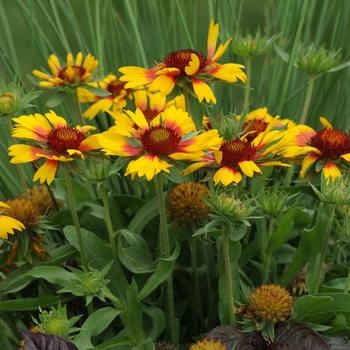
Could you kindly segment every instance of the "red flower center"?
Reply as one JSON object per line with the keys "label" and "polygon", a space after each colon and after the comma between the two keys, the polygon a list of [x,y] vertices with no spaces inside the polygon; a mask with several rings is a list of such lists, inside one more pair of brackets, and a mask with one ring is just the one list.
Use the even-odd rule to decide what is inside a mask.
{"label": "red flower center", "polygon": [[207,59],[204,55],[193,50],[187,49],[189,50],[181,50],[173,52],[167,55],[163,60],[167,67],[176,68],[180,70],[181,71],[181,75],[188,75],[185,73],[185,69],[189,64],[191,60],[191,54],[195,54],[198,56],[199,60],[199,67],[198,71],[202,71],[203,69],[207,64]]}
{"label": "red flower center", "polygon": [[59,155],[67,155],[67,149],[78,149],[82,141],[86,138],[83,133],[76,129],[68,126],[60,127],[56,129],[51,131],[47,136],[48,142],[47,140],[47,145],[49,149],[53,151]]}
{"label": "red flower center", "polygon": [[310,140],[310,146],[314,147],[321,151],[323,156],[327,158],[335,160],[340,158],[340,156],[345,154],[350,153],[350,138],[346,132],[336,129],[326,128],[316,133]]}
{"label": "red flower center", "polygon": [[144,147],[144,150],[152,154],[160,155],[161,154],[167,154],[171,152],[179,143],[181,139],[173,130],[168,129],[161,126],[157,126],[152,128],[145,131],[141,136],[141,141]]}
{"label": "red flower center", "polygon": [[220,165],[225,166],[229,166],[236,167],[240,161],[244,161],[251,160],[254,156],[256,152],[256,148],[249,142],[245,142],[239,139],[234,139],[236,140],[226,141],[221,145],[220,150],[222,153],[222,160]]}
{"label": "red flower center", "polygon": [[[268,123],[262,119],[255,119],[251,124],[247,130],[244,132],[249,133],[250,131],[250,134],[246,135],[245,138],[250,142],[254,140],[257,136],[257,135],[266,130]],[[245,130],[247,128],[250,123],[251,122],[245,122],[242,128],[242,130]]]}
{"label": "red flower center", "polygon": [[68,83],[72,84],[76,82],[77,80],[80,81],[81,81],[86,72],[86,70],[84,67],[78,66],[71,66],[69,67],[73,70],[73,74],[72,71],[69,69],[68,71],[68,67],[63,68],[63,69],[58,72],[58,77]]}
{"label": "red flower center", "polygon": [[114,97],[119,96],[122,90],[123,90],[126,83],[127,82],[123,82],[118,79],[116,79],[112,81],[107,85],[107,91],[111,93]]}
{"label": "red flower center", "polygon": [[150,123],[155,117],[159,115],[160,111],[159,111],[155,109],[148,109],[144,111],[142,111],[144,115],[146,120],[147,120],[148,125],[150,125]]}

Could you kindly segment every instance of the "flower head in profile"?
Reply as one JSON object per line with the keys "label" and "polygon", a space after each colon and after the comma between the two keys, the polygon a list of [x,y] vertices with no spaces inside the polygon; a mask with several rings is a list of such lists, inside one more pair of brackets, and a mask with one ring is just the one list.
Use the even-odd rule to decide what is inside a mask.
{"label": "flower head in profile", "polygon": [[118,69],[123,75],[120,79],[127,82],[126,88],[138,88],[146,86],[154,90],[159,90],[162,94],[167,95],[171,93],[176,85],[183,87],[185,84],[190,92],[198,98],[199,102],[203,101],[216,103],[216,99],[212,91],[207,82],[225,82],[234,83],[240,80],[245,83],[246,76],[241,69],[245,67],[234,63],[220,64],[217,62],[225,52],[231,40],[226,41],[225,44],[220,44],[216,51],[216,45],[219,33],[219,24],[215,24],[212,20],[209,27],[207,43],[207,56],[192,49],[179,50],[166,55],[164,59],[154,67],[150,69],[139,67],[129,66]]}
{"label": "flower head in profile", "polygon": [[114,75],[110,74],[102,80],[98,82],[94,82],[89,84],[93,87],[101,89],[110,94],[105,96],[98,95],[92,91],[87,88],[78,88],[78,98],[81,103],[93,103],[83,114],[84,117],[91,120],[100,112],[108,112],[111,110],[116,113],[122,113],[122,109],[126,107],[127,103],[127,98],[132,98],[130,89],[125,89],[125,85],[126,83],[122,81]]}
{"label": "flower head in profile", "polygon": [[349,172],[350,154],[350,136],[344,131],[338,129],[334,129],[330,123],[325,118],[321,117],[320,120],[324,128],[317,132],[309,128],[303,135],[303,133],[299,136],[297,145],[301,154],[306,154],[302,162],[300,174],[302,178],[313,164],[316,174],[322,170],[323,175],[327,179],[331,178],[335,179],[342,176],[342,172]]}
{"label": "flower head in profile", "polygon": [[173,166],[175,160],[190,160],[194,157],[198,157],[204,154],[204,150],[209,147],[218,149],[221,140],[216,129],[202,134],[193,133],[194,125],[188,114],[181,109],[176,109],[173,105],[160,113],[149,122],[141,110],[137,109],[135,113],[127,110],[123,116],[116,117],[116,125],[111,127],[110,129],[99,136],[99,142],[103,151],[108,155],[130,158],[131,160],[128,165],[124,176],[131,175],[133,180],[136,175],[140,177],[145,176],[149,182],[154,176],[162,171],[169,173],[169,168]]}
{"label": "flower head in profile", "polygon": [[0,238],[2,239],[6,239],[8,238],[8,234],[14,235],[14,234],[16,230],[21,231],[25,228],[24,224],[16,219],[10,216],[4,215],[2,214],[3,210],[7,208],[7,209],[11,207],[5,203],[0,201],[0,207],[1,211],[0,218]]}
{"label": "flower head in profile", "polygon": [[30,252],[35,252],[42,260],[49,256],[48,252],[42,248],[42,229],[40,228],[41,218],[38,208],[32,201],[25,198],[16,197],[16,198],[7,200],[4,204],[5,209],[3,214],[17,222],[21,223],[20,227],[15,229],[14,233],[8,237],[9,243],[1,245],[3,250],[10,250],[7,262],[9,266],[15,258],[21,261],[24,257],[30,261]]}
{"label": "flower head in profile", "polygon": [[41,93],[41,91],[25,93],[23,88],[20,84],[17,77],[7,85],[3,80],[0,86],[0,117],[8,117],[13,115],[26,108],[34,106],[30,102],[37,98]]}
{"label": "flower head in profile", "polygon": [[90,54],[88,54],[83,62],[83,55],[80,51],[74,60],[72,53],[67,53],[67,61],[65,65],[61,64],[57,56],[53,54],[49,56],[48,62],[51,72],[33,70],[32,74],[39,79],[38,86],[45,88],[64,88],[68,87],[73,88],[80,86],[95,79],[94,74],[99,62]]}
{"label": "flower head in profile", "polygon": [[89,152],[100,149],[97,139],[97,135],[85,135],[91,130],[96,128],[92,126],[72,127],[68,125],[65,119],[55,114],[55,112],[51,111],[44,116],[40,114],[30,115],[24,115],[18,118],[12,118],[16,124],[13,130],[13,137],[25,140],[29,144],[16,144],[9,147],[9,155],[13,157],[10,162],[14,164],[18,164],[30,162],[35,162],[41,159],[45,160],[44,164],[37,170],[32,181],[40,180],[40,184],[46,181],[49,185],[53,180],[58,169],[60,162],[72,162],[77,158],[84,159],[84,154],[89,155]]}
{"label": "flower head in profile", "polygon": [[265,166],[289,166],[289,164],[284,163],[279,160],[279,153],[283,148],[286,142],[286,136],[285,131],[277,130],[271,130],[280,119],[277,117],[270,122],[265,131],[260,133],[250,142],[246,139],[245,135],[228,140],[223,140],[219,150],[204,155],[197,159],[197,162],[191,165],[185,170],[185,174],[190,173],[202,167],[206,167],[206,170],[215,173],[213,178],[215,185],[221,183],[226,186],[232,183],[236,184],[240,182],[244,175],[251,177],[262,174],[260,167]]}

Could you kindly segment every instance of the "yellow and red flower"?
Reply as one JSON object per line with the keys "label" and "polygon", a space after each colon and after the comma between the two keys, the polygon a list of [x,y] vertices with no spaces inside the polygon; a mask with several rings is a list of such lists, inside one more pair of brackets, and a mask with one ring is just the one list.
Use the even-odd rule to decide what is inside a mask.
{"label": "yellow and red flower", "polygon": [[91,120],[100,112],[109,112],[111,108],[114,113],[122,113],[122,109],[126,107],[127,103],[126,98],[132,98],[130,89],[125,89],[125,85],[126,83],[122,81],[114,75],[112,73],[99,82],[94,82],[88,85],[94,86],[93,87],[102,89],[111,94],[104,97],[97,95],[93,92],[87,88],[78,88],[78,94],[79,102],[84,103],[93,103],[83,114],[84,117]]}
{"label": "yellow and red flower", "polygon": [[208,148],[218,149],[221,140],[216,129],[202,134],[192,133],[195,128],[193,123],[187,112],[171,106],[160,113],[149,122],[141,110],[137,109],[135,113],[131,111],[126,111],[124,116],[116,116],[116,125],[111,128],[99,136],[99,142],[103,151],[109,155],[131,158],[126,170],[125,176],[131,175],[133,180],[136,175],[140,177],[145,176],[149,182],[154,176],[162,171],[169,173],[169,168],[173,166],[173,160],[189,160],[194,157],[198,157],[204,154],[204,150]]}
{"label": "yellow and red flower", "polygon": [[167,95],[173,90],[176,84],[180,86],[187,84],[190,91],[198,98],[199,102],[203,101],[216,103],[216,99],[210,87],[206,82],[214,82],[221,81],[233,83],[239,80],[246,82],[246,75],[241,69],[243,65],[233,63],[221,64],[217,63],[226,50],[232,38],[231,38],[224,44],[220,44],[216,51],[216,47],[219,31],[219,24],[215,24],[212,20],[209,27],[207,43],[207,56],[192,49],[179,50],[169,54],[158,64],[154,67],[150,69],[140,67],[130,66],[120,68],[119,70],[123,75],[120,79],[127,82],[125,88],[138,88],[146,86],[154,90],[159,90],[162,94]]}
{"label": "yellow and red flower", "polygon": [[243,174],[249,177],[252,177],[257,174],[262,174],[260,167],[265,166],[291,166],[288,164],[284,163],[279,160],[279,153],[284,147],[287,142],[286,132],[283,130],[270,130],[280,121],[278,116],[270,122],[265,131],[258,134],[251,142],[247,140],[245,135],[241,137],[223,141],[219,149],[198,158],[195,163],[191,165],[184,171],[186,175],[202,167],[206,166],[209,171],[215,171],[213,180],[215,185],[221,183],[226,186],[232,183],[237,184],[242,180]]}
{"label": "yellow and red flower", "polygon": [[[268,112],[268,108],[264,107],[252,111],[246,115],[244,125],[243,123],[242,130],[247,134],[246,137],[248,141],[252,141],[258,134],[265,131],[269,124],[274,118]],[[279,128],[286,127],[290,128],[296,125],[291,120],[285,119],[280,119],[274,126],[274,128]],[[237,118],[241,118],[241,116],[237,116]]]}
{"label": "yellow and red flower", "polygon": [[[21,231],[26,228],[25,227],[23,223],[14,218],[10,216],[0,214],[0,238],[2,239],[6,239],[8,238],[8,234],[12,234],[12,236],[15,232],[15,230]],[[5,203],[0,201],[0,207],[7,209],[11,207]]]}
{"label": "yellow and red flower", "polygon": [[35,162],[43,157],[46,161],[37,171],[34,176],[33,181],[40,180],[40,184],[46,181],[49,185],[53,180],[58,169],[60,162],[69,162],[74,161],[76,157],[84,159],[84,153],[88,154],[91,151],[98,150],[100,147],[97,141],[97,135],[85,135],[90,131],[96,128],[92,126],[78,126],[74,127],[68,126],[66,120],[59,116],[58,117],[55,112],[51,111],[44,116],[40,114],[30,115],[24,115],[18,118],[13,118],[13,121],[17,123],[13,130],[13,137],[27,140],[28,144],[16,144],[9,147],[9,155],[15,157],[9,162],[16,164],[31,162]]}
{"label": "yellow and red flower", "polygon": [[19,232],[20,230],[16,229],[12,236],[8,237],[9,241],[2,245],[0,249],[4,250],[8,249],[10,250],[7,261],[7,265],[11,265],[13,260],[16,258],[20,261],[25,257],[31,261],[30,255],[27,253],[34,252],[42,259],[48,258],[49,254],[43,247],[42,237],[41,234],[44,230],[40,227],[41,215],[37,206],[34,202],[25,198],[15,197],[17,198],[6,200],[4,214],[16,221],[22,223],[23,227],[23,232]]}
{"label": "yellow and red flower", "polygon": [[300,133],[297,139],[297,145],[302,154],[307,154],[302,161],[300,176],[304,177],[307,171],[311,165],[315,165],[315,169],[317,172],[322,171],[326,179],[332,178],[333,180],[338,177],[342,176],[342,172],[349,171],[350,155],[350,136],[344,131],[338,129],[334,129],[330,123],[325,118],[321,117],[320,120],[324,128],[317,132],[309,127],[304,133]]}
{"label": "yellow and red flower", "polygon": [[48,60],[48,64],[51,70],[51,73],[34,70],[32,72],[39,80],[39,86],[44,88],[67,87],[65,86],[75,87],[90,81],[93,79],[93,74],[98,65],[98,61],[90,54],[88,54],[83,63],[83,55],[80,51],[76,57],[75,62],[71,53],[68,53],[66,66],[62,66],[56,55],[52,54]]}

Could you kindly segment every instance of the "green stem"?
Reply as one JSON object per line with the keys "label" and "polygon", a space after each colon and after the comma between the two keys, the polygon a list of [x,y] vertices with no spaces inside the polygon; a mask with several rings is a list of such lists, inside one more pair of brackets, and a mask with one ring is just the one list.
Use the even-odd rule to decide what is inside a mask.
{"label": "green stem", "polygon": [[125,315],[125,309],[123,305],[119,299],[109,292],[103,291],[103,296],[107,298],[112,301],[119,310],[121,310]]}
{"label": "green stem", "polygon": [[326,235],[321,253],[321,255],[319,265],[317,270],[316,275],[314,286],[312,295],[313,294],[317,294],[318,293],[321,281],[322,274],[325,258],[327,251],[329,240],[333,222],[335,211],[335,205],[333,204],[325,203],[326,207],[328,204],[329,208],[329,212],[326,230]]}
{"label": "green stem", "polygon": [[234,308],[234,299],[232,285],[232,280],[231,269],[229,251],[229,245],[228,228],[225,226],[223,226],[222,231],[223,253],[224,257],[225,273],[226,279],[227,293],[228,305],[229,309],[230,325],[232,326],[236,326],[236,320]]}
{"label": "green stem", "polygon": [[74,199],[73,195],[71,179],[69,171],[69,165],[67,164],[63,164],[64,171],[65,175],[66,183],[68,198],[69,205],[76,230],[81,258],[82,262],[82,264],[85,268],[89,268],[88,267],[86,256],[85,249],[82,236],[79,220],[77,213],[75,209]]}
{"label": "green stem", "polygon": [[115,237],[111,218],[110,213],[107,197],[104,185],[103,183],[100,187],[100,194],[102,199],[105,212],[106,222],[107,227],[108,231],[111,248],[112,254],[114,258],[115,261],[118,261],[118,257],[116,241],[116,237]]}
{"label": "green stem", "polygon": [[[166,212],[163,189],[162,178],[162,173],[158,173],[154,178],[156,192],[158,200],[160,221],[160,243],[161,255],[165,255],[166,258],[170,257],[170,248],[166,216]],[[170,330],[171,341],[173,345],[178,345],[178,330],[177,324],[175,316],[172,275],[166,280],[166,314],[167,320]]]}
{"label": "green stem", "polygon": [[244,97],[244,104],[243,109],[244,113],[248,113],[249,101],[250,93],[251,75],[251,60],[250,58],[246,58],[245,61],[245,66],[247,79],[245,92]]}
{"label": "green stem", "polygon": [[315,78],[315,76],[314,75],[310,75],[309,83],[304,105],[299,124],[305,124],[306,120],[307,114],[309,107],[312,95]]}
{"label": "green stem", "polygon": [[[29,192],[25,179],[23,169],[22,164],[17,164],[17,166],[16,166],[18,174],[22,188],[24,194],[26,199],[30,199]],[[11,138],[12,142],[12,144],[15,144],[16,142],[14,138],[12,136],[12,121],[10,116],[8,114],[7,118],[7,122],[9,134]]]}
{"label": "green stem", "polygon": [[184,96],[185,102],[185,108],[188,114],[191,115],[190,112],[190,98],[188,90],[186,84],[184,84],[182,88],[182,92]]}
{"label": "green stem", "polygon": [[[199,284],[197,265],[197,238],[195,237],[191,237],[190,240],[191,240],[190,244],[191,250],[191,260],[193,276],[194,286],[195,298],[196,306],[200,321],[202,326],[204,325],[204,317],[202,305],[201,300]],[[197,230],[196,229],[193,222],[191,222],[191,225],[193,233]]]}
{"label": "green stem", "polygon": [[[350,287],[350,270],[349,268],[347,279],[344,287],[343,294],[348,294]],[[341,314],[337,314],[335,317],[334,322],[333,320],[333,325],[340,324],[342,324],[343,319],[345,319],[345,317]]]}
{"label": "green stem", "polygon": [[12,350],[12,347],[7,336],[3,325],[0,322],[0,335],[2,340],[5,347],[5,349],[3,350]]}
{"label": "green stem", "polygon": [[[269,216],[269,222],[268,226],[267,239],[266,244],[264,250],[267,248],[268,242],[273,232],[274,225],[273,224],[274,220],[273,216]],[[270,257],[271,257],[270,253],[268,256],[265,252],[264,255],[264,266],[268,272],[269,271],[270,261]]]}
{"label": "green stem", "polygon": [[85,119],[84,119],[81,107],[78,96],[78,92],[76,90],[75,95],[75,99],[78,113],[79,119],[79,124],[80,126],[84,126],[85,124]]}

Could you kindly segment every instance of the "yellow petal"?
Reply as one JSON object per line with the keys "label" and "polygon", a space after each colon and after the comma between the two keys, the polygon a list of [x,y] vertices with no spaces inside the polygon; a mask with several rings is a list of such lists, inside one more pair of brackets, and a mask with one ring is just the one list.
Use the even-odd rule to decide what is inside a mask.
{"label": "yellow petal", "polygon": [[191,59],[188,66],[184,68],[187,75],[191,76],[196,74],[198,71],[200,66],[200,62],[198,57],[196,54],[192,53],[191,55]]}
{"label": "yellow petal", "polygon": [[332,125],[330,124],[326,118],[322,117],[318,118],[320,119],[320,121],[325,129],[332,129]]}
{"label": "yellow petal", "polygon": [[303,161],[301,167],[300,175],[302,178],[304,177],[306,172],[310,165],[314,163],[318,158],[317,156],[311,155],[310,156],[306,156]]}
{"label": "yellow petal", "polygon": [[341,172],[340,171],[336,165],[330,160],[328,160],[328,161],[323,168],[323,170],[322,170],[324,175],[327,180],[332,179],[334,180],[335,179],[338,177],[342,176]]}
{"label": "yellow petal", "polygon": [[37,171],[34,176],[33,181],[41,180],[40,181],[41,185],[42,184],[46,181],[48,185],[50,185],[54,178],[58,168],[59,162],[55,160],[47,160]]}
{"label": "yellow petal", "polygon": [[193,87],[194,91],[198,98],[199,102],[202,102],[204,98],[208,104],[211,101],[215,104],[217,100],[216,99],[211,89],[208,84],[198,79],[192,78]]}
{"label": "yellow petal", "polygon": [[217,185],[220,181],[223,185],[227,186],[233,182],[235,183],[239,183],[242,179],[242,175],[241,174],[238,170],[228,167],[221,167],[215,174],[213,180],[214,180],[214,184]]}
{"label": "yellow petal", "polygon": [[241,161],[243,162],[239,162],[238,164],[243,173],[249,177],[253,177],[254,176],[254,172],[260,173],[260,174],[262,173],[258,166],[252,161]]}

